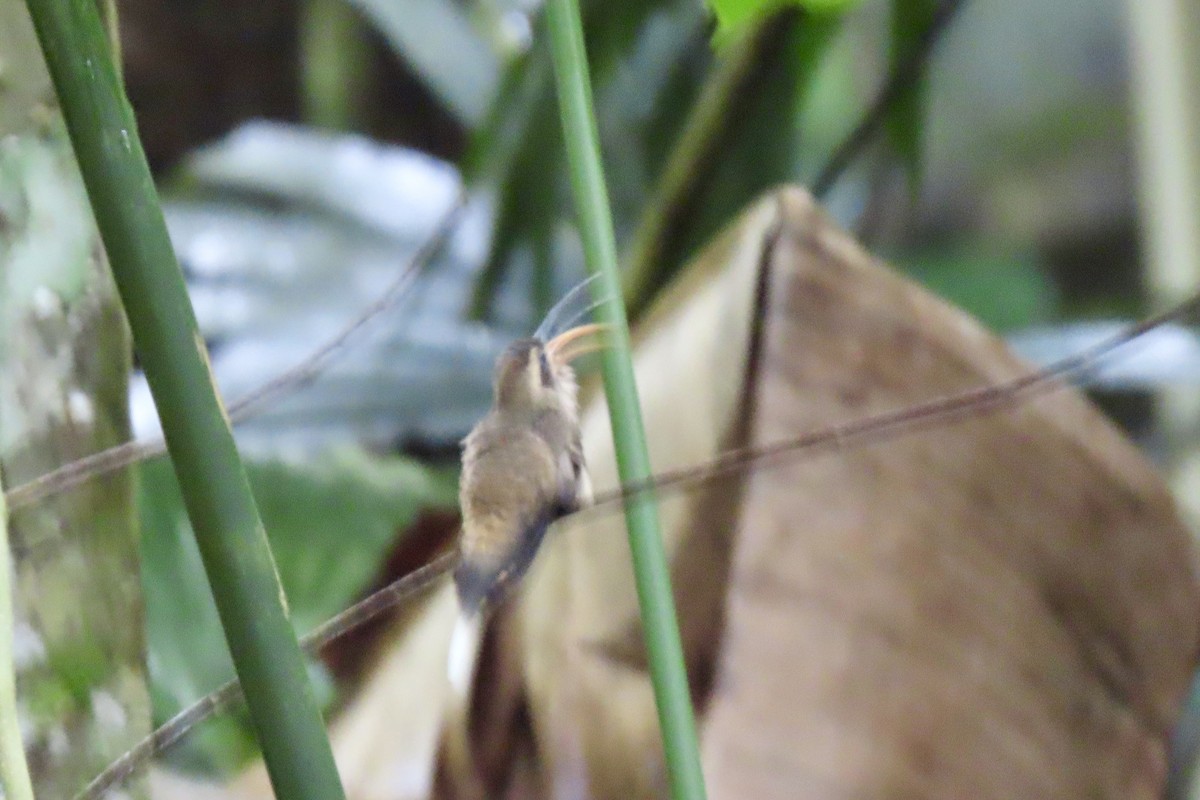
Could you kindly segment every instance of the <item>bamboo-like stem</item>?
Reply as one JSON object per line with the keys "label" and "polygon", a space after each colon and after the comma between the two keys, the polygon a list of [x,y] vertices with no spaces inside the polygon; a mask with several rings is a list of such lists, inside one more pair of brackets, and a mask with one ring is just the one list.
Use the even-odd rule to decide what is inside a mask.
{"label": "bamboo-like stem", "polygon": [[365,23],[357,10],[341,0],[305,0],[300,6],[301,88],[304,120],[313,126],[333,130],[353,130],[364,115],[360,104],[367,95],[372,72],[371,51],[363,45]]}
{"label": "bamboo-like stem", "polygon": [[15,681],[15,664],[13,658],[13,602],[10,578],[12,573],[7,528],[8,513],[2,490],[0,493],[0,783],[8,800],[33,800],[34,796],[27,762],[25,756],[17,711]]}
{"label": "bamboo-like stem", "polygon": [[[1193,293],[1200,282],[1200,76],[1200,57],[1195,50],[1195,30],[1200,21],[1200,9],[1193,0],[1130,0],[1126,3],[1129,23],[1131,84],[1129,96],[1134,111],[1139,223],[1142,242],[1144,282],[1154,303],[1172,303]],[[1195,443],[1200,411],[1200,393],[1192,386],[1164,387],[1155,397],[1157,424],[1156,436],[1166,444],[1165,463],[1174,490],[1193,529],[1198,520],[1196,469],[1200,459]],[[1169,800],[1189,800],[1200,796],[1200,687],[1194,681],[1190,696],[1173,734],[1166,789],[1162,795]]]}
{"label": "bamboo-like stem", "polygon": [[1188,0],[1151,0],[1140,2],[1128,2],[1130,23],[1132,88],[1131,95],[1135,111],[1139,191],[1148,286],[1156,302],[1176,302],[1194,292],[1200,275],[1200,111],[1200,58],[1194,47],[1195,26],[1200,23],[1200,10]]}
{"label": "bamboo-like stem", "polygon": [[247,690],[249,709],[276,794],[282,800],[337,800],[344,795],[297,641],[289,621],[266,537],[223,409],[212,384],[207,355],[172,247],[132,114],[117,77],[94,0],[26,0],[59,99],[79,165],[146,377],[161,417],[168,448],[239,678]]}
{"label": "bamboo-like stem", "polygon": [[[599,321],[609,326],[612,347],[604,351],[603,375],[613,432],[618,472],[623,483],[647,480],[651,472],[629,346],[628,324],[619,293],[615,236],[602,167],[580,16],[576,0],[548,0],[546,16],[571,180],[580,222],[580,232],[590,273],[601,276],[590,285],[594,299],[614,298],[597,309]],[[627,500],[625,507],[634,572],[672,797],[678,800],[700,800],[706,795],[680,637],[655,498],[645,493]]]}
{"label": "bamboo-like stem", "polygon": [[[194,727],[244,697],[240,683],[234,678],[181,711],[112,763],[75,796],[74,800],[97,800],[130,777],[156,754],[168,749],[181,739]],[[322,624],[301,639],[301,646],[306,654],[315,655],[331,642],[431,587],[458,564],[459,557],[456,550],[441,555],[419,568],[403,576]]]}

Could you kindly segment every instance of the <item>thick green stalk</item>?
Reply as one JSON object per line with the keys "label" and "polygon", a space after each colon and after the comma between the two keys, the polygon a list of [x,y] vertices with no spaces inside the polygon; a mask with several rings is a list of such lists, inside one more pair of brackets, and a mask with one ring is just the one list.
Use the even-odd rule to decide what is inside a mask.
{"label": "thick green stalk", "polygon": [[0,492],[0,783],[8,800],[33,800],[34,796],[20,730],[16,700],[15,681],[16,668],[13,659],[13,604],[10,577],[12,572],[7,531],[7,509],[2,490]]}
{"label": "thick green stalk", "polygon": [[[613,225],[602,168],[580,15],[576,0],[548,0],[546,14],[567,154],[588,269],[601,277],[591,285],[595,298],[618,298],[599,307],[597,317],[611,326],[611,346],[604,351],[603,375],[614,435],[618,472],[623,483],[643,482],[651,473],[638,396],[630,355],[628,326],[620,290]],[[655,499],[650,493],[640,493],[626,500],[625,510],[636,583],[672,796],[677,800],[698,800],[706,795],[681,643]]]}
{"label": "thick green stalk", "polygon": [[170,242],[132,114],[113,66],[94,0],[26,0],[64,113],[74,149],[144,370],[162,420],[165,437],[229,645],[277,796],[282,799],[335,800],[344,796],[294,632],[288,620],[271,553],[223,410],[211,381],[206,353]]}

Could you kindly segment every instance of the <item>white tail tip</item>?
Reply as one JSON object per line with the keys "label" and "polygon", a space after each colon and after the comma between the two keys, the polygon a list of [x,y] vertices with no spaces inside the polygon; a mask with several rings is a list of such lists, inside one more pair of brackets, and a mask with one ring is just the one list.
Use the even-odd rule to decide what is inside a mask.
{"label": "white tail tip", "polygon": [[480,643],[481,625],[481,614],[464,614],[459,616],[451,637],[447,664],[448,678],[451,688],[459,698],[466,698],[473,678],[476,659]]}

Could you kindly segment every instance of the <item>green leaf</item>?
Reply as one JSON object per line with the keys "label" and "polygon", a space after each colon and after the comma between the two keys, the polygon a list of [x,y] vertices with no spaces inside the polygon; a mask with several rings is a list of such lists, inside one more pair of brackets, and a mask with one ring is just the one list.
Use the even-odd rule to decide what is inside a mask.
{"label": "green leaf", "polygon": [[757,23],[753,31],[720,56],[720,63],[692,112],[661,177],[658,195],[648,209],[630,251],[627,285],[631,316],[636,317],[658,290],[668,283],[689,257],[760,193],[795,176],[801,135],[799,123],[816,73],[841,25],[841,16],[817,16],[790,10]]}
{"label": "green leaf", "polygon": [[[475,132],[462,172],[475,187],[487,187],[497,200],[488,264],[481,274],[470,311],[475,318],[488,318],[496,289],[515,273],[521,278],[533,271],[535,291],[545,289],[545,265],[554,264],[566,274],[579,274],[582,266],[578,246],[561,232],[571,204],[546,34],[539,24],[530,52],[510,64],[487,118]],[[609,4],[588,0],[584,4],[587,49],[596,97],[595,102],[603,149],[613,155],[607,177],[618,236],[632,230],[662,158],[650,156],[649,147],[671,137],[682,120],[682,113],[666,120],[654,114],[664,100],[691,96],[702,75],[695,62],[711,58],[704,33],[707,20],[702,7],[690,0],[649,0],[643,3]]]}
{"label": "green leaf", "polygon": [[815,14],[831,14],[844,12],[856,4],[857,0],[709,0],[709,4],[716,16],[718,27],[713,39],[718,46],[724,46],[743,32],[764,16],[789,5],[797,6]]}
{"label": "green leaf", "polygon": [[484,36],[475,30],[468,16],[457,3],[440,0],[347,0],[381,32],[394,52],[407,61],[444,105],[468,128],[480,123],[494,97],[500,76],[501,60]]}
{"label": "green leaf", "polygon": [[994,330],[1006,332],[1053,320],[1059,312],[1057,292],[1045,266],[1033,253],[986,247],[976,244],[951,246],[898,256],[895,260],[908,275],[942,297],[968,311]]}
{"label": "green leaf", "polygon": [[[922,167],[922,136],[927,78],[926,71],[922,69],[896,97],[885,123],[888,140],[906,168],[910,191],[915,193],[919,187]],[[938,0],[893,0],[890,45],[890,62],[893,70],[920,46],[920,41],[932,22]]]}

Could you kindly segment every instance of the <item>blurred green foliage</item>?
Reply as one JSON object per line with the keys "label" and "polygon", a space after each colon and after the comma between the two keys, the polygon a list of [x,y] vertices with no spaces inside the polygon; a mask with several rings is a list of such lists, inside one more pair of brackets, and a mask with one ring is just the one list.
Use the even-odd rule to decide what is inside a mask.
{"label": "blurred green foliage", "polygon": [[725,43],[759,19],[788,5],[797,6],[814,13],[844,12],[856,4],[857,0],[708,0],[719,26],[714,36],[718,44]]}
{"label": "blurred green foliage", "polygon": [[[903,88],[885,119],[888,138],[907,171],[910,190],[915,196],[919,189],[922,153],[921,133],[927,82],[921,77]],[[939,0],[893,0],[891,12],[891,31],[889,49],[889,60],[893,70],[915,50],[932,23]]]}
{"label": "blurred green foliage", "polygon": [[898,260],[905,264],[907,273],[931,290],[961,308],[969,308],[978,319],[993,330],[1004,333],[1055,320],[1060,312],[1058,292],[1048,276],[1044,262],[1033,252],[1016,252],[997,247],[986,248],[972,241],[938,248],[900,254]]}
{"label": "blurred green foliage", "polygon": [[[348,447],[302,465],[277,461],[247,462],[247,470],[299,636],[352,603],[368,589],[386,555],[396,546],[397,539],[424,508],[448,509],[455,506],[457,469],[433,468],[399,457],[378,458]],[[234,675],[195,543],[169,462],[158,460],[141,465],[138,500],[144,527],[141,552],[148,637],[148,654],[156,725]],[[189,740],[172,759],[187,766],[226,769],[236,765],[254,752],[253,737],[244,720],[226,719],[208,727],[203,736]],[[332,698],[327,678],[322,680],[325,702]]]}
{"label": "blurred green foliage", "polygon": [[[619,14],[598,3],[585,3],[584,18],[600,135],[619,248],[624,251],[627,303],[634,319],[690,255],[762,191],[777,183],[796,180],[806,158],[798,123],[820,63],[840,27],[841,15],[808,13],[790,4],[744,24],[732,45],[714,56],[710,41],[711,21],[704,9],[688,0],[653,0],[620,6]],[[579,264],[581,255],[570,225],[570,203],[544,37],[536,27],[530,50],[509,64],[491,112],[475,135],[463,169],[474,185],[494,193],[497,205],[491,252],[472,307],[477,316],[486,316],[494,288],[516,270],[534,273],[535,308],[543,309],[553,300],[548,291],[550,270]]]}

